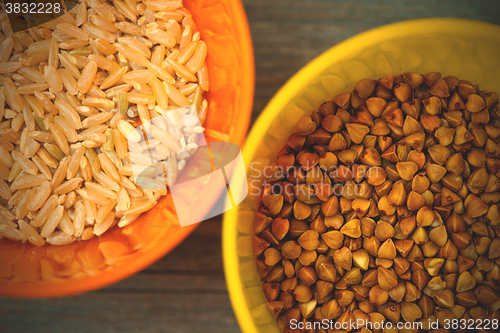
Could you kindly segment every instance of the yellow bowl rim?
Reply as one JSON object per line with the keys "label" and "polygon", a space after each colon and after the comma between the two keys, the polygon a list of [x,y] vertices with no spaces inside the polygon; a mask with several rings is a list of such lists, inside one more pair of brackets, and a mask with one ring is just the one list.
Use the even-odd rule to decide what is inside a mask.
{"label": "yellow bowl rim", "polygon": [[[349,38],[325,51],[302,68],[286,82],[284,86],[280,88],[261,113],[250,131],[243,149],[243,156],[247,170],[262,137],[268,128],[269,121],[276,118],[289,101],[304,87],[304,82],[308,83],[332,64],[355,52],[381,42],[416,34],[443,33],[448,33],[468,35],[481,31],[482,37],[496,39],[500,36],[500,26],[482,21],[454,18],[425,18],[393,23],[372,29]],[[226,212],[223,219],[223,258],[226,281],[230,298],[239,325],[243,333],[255,333],[259,332],[251,316],[250,310],[246,305],[246,301],[243,290],[243,284],[239,278],[238,263],[237,240],[235,236],[237,232],[237,223],[238,207]]]}

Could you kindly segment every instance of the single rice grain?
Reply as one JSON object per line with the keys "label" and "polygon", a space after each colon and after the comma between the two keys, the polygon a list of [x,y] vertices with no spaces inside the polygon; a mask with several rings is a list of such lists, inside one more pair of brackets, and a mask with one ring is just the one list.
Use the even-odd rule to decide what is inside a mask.
{"label": "single rice grain", "polygon": [[49,47],[48,65],[54,67],[54,68],[58,68],[59,64],[59,56],[58,58],[59,50],[59,44],[58,42],[54,37],[51,42],[50,49]]}
{"label": "single rice grain", "polygon": [[25,237],[21,231],[7,224],[0,224],[0,236],[2,236],[9,239],[17,242],[22,241]]}
{"label": "single rice grain", "polygon": [[45,223],[43,225],[40,235],[45,238],[46,238],[53,233],[61,220],[63,215],[64,210],[64,206],[58,205],[52,212]]}
{"label": "single rice grain", "polygon": [[24,194],[28,191],[26,190],[25,190],[14,191],[12,197],[8,200],[8,204],[9,206],[13,206],[17,205],[24,196]]}
{"label": "single rice grain", "polygon": [[41,174],[43,174],[46,178],[48,180],[52,181],[52,173],[49,167],[42,158],[37,155],[31,158],[33,162],[38,168]]}
{"label": "single rice grain", "polygon": [[155,206],[157,202],[155,201],[146,201],[148,202],[139,203],[131,205],[131,208],[127,211],[123,213],[126,215],[135,215],[140,214],[144,212],[149,210]]}
{"label": "single rice grain", "polygon": [[111,33],[114,33],[118,31],[118,28],[114,25],[112,21],[100,15],[93,14],[89,16],[90,19],[94,25],[100,27],[105,30]]}
{"label": "single rice grain", "polygon": [[18,74],[19,73],[29,80],[38,83],[42,83],[46,81],[45,76],[45,75],[36,69],[32,67],[23,67],[18,70]]}
{"label": "single rice grain", "polygon": [[73,37],[80,40],[87,41],[90,37],[88,33],[79,28],[74,25],[67,23],[59,23],[57,26],[58,29],[63,31],[64,33]]}
{"label": "single rice grain", "polygon": [[6,164],[1,160],[0,161],[0,179],[4,180],[8,180],[8,175],[9,177],[10,170]]}
{"label": "single rice grain", "polygon": [[116,41],[116,37],[111,33],[98,27],[91,23],[87,22],[82,25],[82,29],[89,35],[94,38],[98,38],[103,39],[111,43],[113,43]]}
{"label": "single rice grain", "polygon": [[129,22],[123,22],[123,21],[115,24],[116,28],[118,29],[125,34],[135,36],[141,36],[142,32],[141,27],[138,26]]}
{"label": "single rice grain", "polygon": [[112,212],[108,214],[108,215],[102,222],[95,225],[94,228],[93,233],[98,236],[102,235],[105,232],[109,229],[114,222],[115,220],[115,214],[116,213]]}
{"label": "single rice grain", "polygon": [[107,129],[105,133],[106,139],[106,140],[103,144],[102,149],[109,151],[114,151],[114,138],[113,129]]}
{"label": "single rice grain", "polygon": [[120,189],[118,193],[117,206],[117,210],[124,211],[126,211],[130,209],[130,198],[125,188],[124,187],[120,187]]}
{"label": "single rice grain", "polygon": [[91,182],[86,182],[85,185],[89,190],[97,192],[101,194],[110,199],[118,199],[118,194],[110,189],[109,189],[102,185],[97,183]]}
{"label": "single rice grain", "polygon": [[116,47],[108,42],[108,41],[101,39],[96,39],[94,42],[94,44],[96,48],[107,56],[114,55],[117,51]]}
{"label": "single rice grain", "polygon": [[13,167],[14,161],[10,153],[5,147],[0,146],[0,159],[9,169]]}
{"label": "single rice grain", "polygon": [[21,112],[23,107],[23,101],[17,89],[17,88],[11,79],[7,77],[4,81],[4,90],[6,97],[7,103],[15,110],[19,112]]}
{"label": "single rice grain", "polygon": [[54,116],[54,123],[58,124],[69,143],[74,143],[78,141],[78,135],[76,129],[72,126],[69,123],[66,119],[66,118],[60,116],[56,116],[55,118]]}
{"label": "single rice grain", "polygon": [[60,195],[68,193],[79,188],[83,181],[83,179],[79,177],[77,177],[69,180],[63,183],[53,190],[54,194],[56,194]]}
{"label": "single rice grain", "polygon": [[80,162],[80,174],[81,176],[84,180],[86,182],[92,181],[93,174],[90,165],[86,156],[83,156]]}
{"label": "single rice grain", "polygon": [[91,97],[87,98],[85,98],[82,102],[83,105],[86,106],[100,108],[108,109],[116,107],[115,106],[115,102],[105,98]]}
{"label": "single rice grain", "polygon": [[79,170],[80,162],[86,151],[85,147],[81,146],[74,152],[69,161],[67,170],[67,174],[66,179],[70,180],[74,178]]}
{"label": "single rice grain", "polygon": [[30,225],[23,220],[19,220],[18,223],[20,231],[22,232],[27,241],[36,246],[43,246],[45,243],[45,241],[39,233]]}
{"label": "single rice grain", "polygon": [[68,162],[69,161],[65,160],[60,162],[59,165],[56,170],[53,176],[52,184],[52,188],[55,189],[59,187],[62,183],[67,174]]}
{"label": "single rice grain", "polygon": [[76,39],[70,39],[64,41],[59,44],[59,48],[66,50],[69,50],[81,48],[87,46],[89,42]]}
{"label": "single rice grain", "polygon": [[3,63],[7,62],[12,52],[14,45],[14,39],[11,37],[7,37],[0,45],[0,62]]}
{"label": "single rice grain", "polygon": [[121,67],[120,69],[112,73],[106,78],[103,81],[100,86],[101,89],[106,89],[111,87],[117,83],[123,76],[128,71],[129,67]]}
{"label": "single rice grain", "polygon": [[105,154],[111,161],[117,170],[123,166],[123,162],[122,161],[119,157],[117,153],[114,151],[109,150],[105,150],[101,149],[101,153]]}
{"label": "single rice grain", "polygon": [[7,62],[3,63],[0,63],[0,74],[12,73],[18,71],[22,66],[22,64],[18,62]]}
{"label": "single rice grain", "polygon": [[0,179],[0,197],[6,200],[10,200],[12,196],[12,192],[7,183],[2,179]]}
{"label": "single rice grain", "polygon": [[147,67],[149,63],[149,61],[142,55],[138,53],[131,48],[120,43],[116,43],[115,46],[119,52],[125,56],[128,59],[136,63],[141,66]]}
{"label": "single rice grain", "polygon": [[96,212],[97,211],[96,204],[84,198],[83,197],[83,202],[85,210],[86,222],[87,224],[91,224],[92,226],[95,222],[95,218]]}
{"label": "single rice grain", "polygon": [[136,220],[140,215],[141,214],[137,214],[135,215],[126,215],[121,218],[118,223],[119,228],[120,227],[124,227],[127,226]]}
{"label": "single rice grain", "polygon": [[13,151],[12,152],[12,157],[14,161],[16,161],[21,169],[30,174],[35,175],[38,171],[38,169],[36,165],[22,153],[16,150],[15,150]]}
{"label": "single rice grain", "polygon": [[46,181],[39,187],[34,196],[30,198],[30,201],[28,207],[27,207],[29,211],[35,211],[41,208],[46,201],[49,197],[51,193],[51,183],[50,181]]}
{"label": "single rice grain", "polygon": [[116,168],[112,162],[106,154],[101,153],[98,156],[101,166],[101,167],[107,176],[108,175],[111,179],[115,181],[119,181],[120,180],[120,176]]}
{"label": "single rice grain", "polygon": [[74,204],[76,200],[76,194],[73,190],[66,195],[66,199],[63,206],[64,206],[65,210],[69,210]]}
{"label": "single rice grain", "polygon": [[69,147],[68,142],[66,138],[63,133],[63,132],[59,125],[55,123],[51,123],[49,126],[50,133],[52,134],[56,143],[65,155],[69,155]]}
{"label": "single rice grain", "polygon": [[114,7],[119,11],[127,18],[132,21],[135,22],[137,21],[137,17],[136,14],[132,8],[130,7],[125,3],[119,0],[113,0]]}
{"label": "single rice grain", "polygon": [[147,70],[138,70],[134,71],[131,71],[123,75],[123,81],[127,83],[131,83],[135,82],[145,84],[149,83],[150,81],[154,76],[154,75],[151,71]]}
{"label": "single rice grain", "polygon": [[64,86],[69,93],[73,95],[76,95],[78,91],[77,86],[77,82],[75,78],[70,72],[70,71],[64,68],[61,68],[57,70]]}
{"label": "single rice grain", "polygon": [[75,208],[73,222],[74,230],[74,234],[72,234],[76,237],[80,237],[82,234],[84,230],[85,224],[85,209],[82,201],[80,200],[75,203]]}
{"label": "single rice grain", "polygon": [[86,93],[90,88],[92,84],[92,82],[97,72],[97,63],[90,61],[84,68],[82,72],[81,77],[78,82],[78,90],[83,93]]}
{"label": "single rice grain", "polygon": [[166,48],[162,45],[157,45],[154,50],[151,56],[151,60],[150,58],[151,64],[158,66],[162,66],[161,65],[165,59]]}
{"label": "single rice grain", "polygon": [[60,54],[58,56],[60,61],[66,70],[68,70],[75,79],[79,79],[81,78],[81,74],[77,66],[69,60],[67,56]]}
{"label": "single rice grain", "polygon": [[155,96],[152,94],[148,94],[131,92],[129,93],[128,94],[128,99],[130,103],[135,104],[151,104],[155,102],[156,100]]}
{"label": "single rice grain", "polygon": [[96,66],[102,69],[109,71],[116,71],[120,69],[121,68],[119,64],[104,57],[96,54],[92,54],[88,56],[88,59],[96,64]]}
{"label": "single rice grain", "polygon": [[85,229],[84,230],[81,235],[82,240],[89,240],[95,236],[93,232],[93,227],[89,227]]}
{"label": "single rice grain", "polygon": [[78,6],[76,10],[75,25],[79,27],[80,26],[84,23],[87,22],[87,16],[88,18],[87,11],[87,5],[84,0],[77,5]]}
{"label": "single rice grain", "polygon": [[118,42],[123,45],[125,45],[129,47],[139,53],[143,56],[149,59],[151,56],[151,51],[149,47],[139,40],[135,38],[129,37],[120,37],[119,39],[118,37]]}
{"label": "single rice grain", "polygon": [[65,245],[70,244],[76,241],[75,237],[66,233],[62,231],[56,231],[50,235],[46,238],[46,242],[52,245]]}
{"label": "single rice grain", "polygon": [[186,67],[192,71],[193,72],[197,72],[202,66],[204,64],[207,53],[207,48],[205,42],[199,40],[198,45],[198,46],[192,57],[190,59],[186,64]]}
{"label": "single rice grain", "polygon": [[164,83],[167,89],[167,93],[170,100],[171,100],[177,105],[180,107],[185,107],[190,105],[191,104],[189,100],[173,85],[166,83]]}
{"label": "single rice grain", "polygon": [[101,205],[109,205],[110,201],[103,195],[97,192],[90,190],[86,188],[82,188],[82,189],[77,190],[77,193],[83,197],[85,199],[93,203]]}
{"label": "single rice grain", "polygon": [[116,200],[112,200],[110,205],[101,205],[98,209],[96,213],[96,221],[97,225],[98,225],[104,221],[109,214],[114,210],[117,202]]}
{"label": "single rice grain", "polygon": [[73,222],[69,216],[67,210],[64,210],[63,215],[60,222],[59,223],[59,229],[68,235],[73,235],[74,233],[74,227]]}

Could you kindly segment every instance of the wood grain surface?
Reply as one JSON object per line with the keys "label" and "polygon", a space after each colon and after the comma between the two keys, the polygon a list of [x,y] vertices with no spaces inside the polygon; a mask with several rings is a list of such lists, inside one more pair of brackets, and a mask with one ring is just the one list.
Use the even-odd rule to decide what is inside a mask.
{"label": "wood grain surface", "polygon": [[[46,300],[19,300],[0,298],[0,333],[28,332],[72,333],[89,332],[151,333],[162,332],[189,333],[194,332],[219,333],[240,331],[232,310],[225,285],[221,252],[221,216],[203,223],[184,243],[158,262],[142,272],[126,280],[104,289],[74,297]],[[247,13],[253,37],[256,68],[256,88],[253,115],[255,119],[276,91],[297,71],[316,56],[330,47],[356,34],[378,26],[403,20],[427,17],[459,17],[480,20],[500,24],[500,0],[442,0],[438,1],[392,0],[243,0]]]}

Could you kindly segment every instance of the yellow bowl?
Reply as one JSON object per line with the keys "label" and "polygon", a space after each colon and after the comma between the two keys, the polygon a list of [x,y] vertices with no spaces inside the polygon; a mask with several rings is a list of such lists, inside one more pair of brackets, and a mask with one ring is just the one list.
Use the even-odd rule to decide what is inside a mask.
{"label": "yellow bowl", "polygon": [[479,84],[481,89],[500,91],[500,26],[470,20],[437,18],[407,21],[380,27],[358,35],[343,42],[325,52],[302,69],[281,88],[264,110],[253,127],[243,151],[247,174],[236,174],[235,178],[247,179],[249,194],[245,201],[225,215],[223,230],[223,248],[226,278],[235,314],[244,333],[269,333],[280,332],[278,325],[267,309],[253,253],[253,222],[259,196],[263,168],[272,162],[273,158],[292,132],[297,121],[315,110],[325,101],[342,92],[352,90],[356,82],[364,78],[378,78],[389,73],[417,72],[422,73],[437,71],[445,76],[452,75]]}

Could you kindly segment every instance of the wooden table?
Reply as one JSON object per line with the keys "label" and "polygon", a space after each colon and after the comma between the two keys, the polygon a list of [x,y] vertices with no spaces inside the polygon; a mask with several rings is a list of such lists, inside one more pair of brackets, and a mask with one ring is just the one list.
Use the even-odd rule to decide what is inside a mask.
{"label": "wooden table", "polygon": [[[208,333],[239,332],[239,328],[232,310],[225,285],[221,252],[221,216],[202,223],[194,234],[170,254],[149,268],[131,278],[104,289],[75,297],[35,301],[0,299],[0,333],[29,332],[74,333],[81,332],[136,332],[145,333],[169,332],[182,333],[201,332]],[[257,117],[265,105],[286,80],[313,58],[330,47],[351,36],[377,26],[409,19],[438,16],[470,18],[500,24],[500,2],[493,0],[443,0],[439,1],[383,0],[243,0],[251,27],[255,50],[256,74],[256,88],[253,119]]]}

